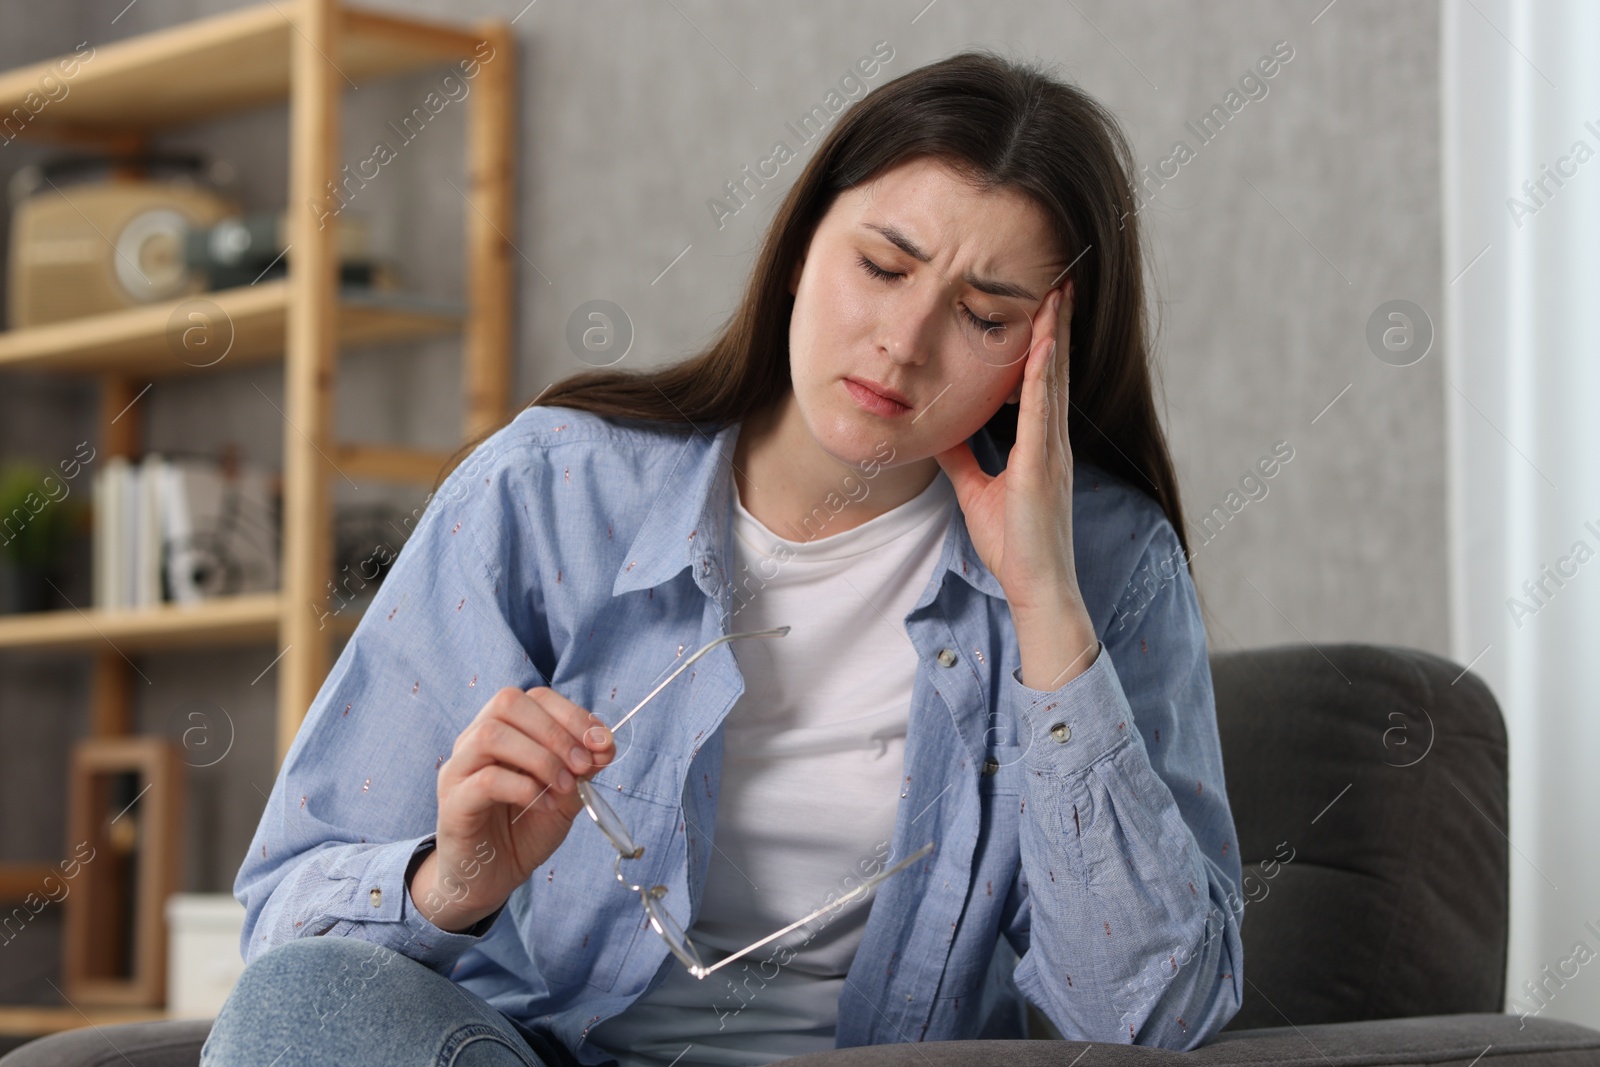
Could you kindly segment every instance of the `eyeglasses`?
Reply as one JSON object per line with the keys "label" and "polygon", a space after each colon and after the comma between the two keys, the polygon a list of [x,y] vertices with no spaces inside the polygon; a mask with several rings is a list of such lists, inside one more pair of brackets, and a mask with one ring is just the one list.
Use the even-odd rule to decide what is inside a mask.
{"label": "eyeglasses", "polygon": [[[638,893],[651,925],[663,938],[672,952],[696,978],[703,979],[715,971],[825,914],[839,909],[865,895],[870,889],[932,851],[934,844],[930,842],[895,865],[876,874],[827,905],[711,965],[707,966],[681,926],[660,902],[669,889],[662,885],[647,887],[631,884],[621,871],[622,860],[640,858],[646,849],[634,843],[624,824],[595,788],[585,779],[578,779],[577,789],[586,811],[618,853],[614,869],[617,880],[628,889]],[[689,665],[716,646],[724,642],[749,637],[784,636],[791,627],[780,626],[771,629],[730,634],[715,639],[693,653],[611,728],[613,734]]]}

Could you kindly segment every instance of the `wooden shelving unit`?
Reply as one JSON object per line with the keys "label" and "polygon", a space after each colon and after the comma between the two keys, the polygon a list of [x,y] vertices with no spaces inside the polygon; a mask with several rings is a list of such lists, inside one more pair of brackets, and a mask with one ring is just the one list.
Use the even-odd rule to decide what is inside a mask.
{"label": "wooden shelving unit", "polygon": [[[279,280],[187,298],[0,333],[0,370],[35,370],[54,373],[135,375],[145,378],[201,373],[210,367],[198,367],[175,356],[170,319],[179,306],[199,299],[215,305],[230,337],[217,341],[228,346],[216,365],[225,368],[283,358],[290,302],[287,280]],[[430,305],[420,301],[346,292],[337,306],[337,335],[341,349],[401,341],[460,331],[465,317],[461,310]]]}
{"label": "wooden shelving unit", "polygon": [[[330,641],[354,627],[349,612],[325,627],[315,610],[332,575],[331,481],[339,476],[430,485],[447,457],[429,450],[337,440],[331,406],[340,350],[458,332],[463,335],[463,437],[473,437],[503,421],[509,407],[511,332],[515,41],[503,20],[460,27],[352,8],[332,0],[270,0],[255,6],[98,47],[92,61],[80,63],[69,93],[34,115],[22,134],[29,139],[92,149],[133,150],[161,131],[263,105],[288,102],[289,204],[311,204],[340,176],[341,96],[350,86],[475,58],[480,62],[467,103],[466,306],[339,289],[336,224],[321,227],[311,210],[290,211],[288,278],[199,295],[218,307],[231,332],[231,348],[215,369],[189,366],[172,351],[169,322],[180,300],[0,334],[0,370],[96,377],[100,384],[100,457],[138,455],[142,433],[134,398],[156,377],[225,372],[238,365],[281,358],[285,366],[283,562],[280,592],[142,610],[100,611],[81,605],[62,611],[0,618],[0,656],[35,649],[87,654],[92,661],[91,729],[96,736],[121,737],[133,727],[129,655],[254,642],[280,656],[270,676],[277,686],[277,757],[282,759],[330,665]],[[158,1005],[127,1003],[118,1006],[0,1007],[0,1034],[29,1033],[159,1015]],[[54,67],[50,61],[0,73],[0,114],[10,114]],[[0,898],[24,892],[49,866],[0,866]]]}
{"label": "wooden shelving unit", "polygon": [[105,610],[93,609],[57,611],[16,616],[0,616],[0,650],[75,651],[96,651],[110,644],[128,654],[162,649],[271,642],[276,636],[282,611],[279,594],[254,594],[213,600],[196,605],[166,605],[152,609]]}
{"label": "wooden shelving unit", "polygon": [[[282,597],[274,592],[221,598],[194,605],[167,604],[154,609],[98,610],[69,610],[0,617],[0,650],[63,651],[98,651],[110,643],[126,654],[185,648],[271,643],[278,633],[282,612]],[[338,637],[347,637],[360,617],[348,610],[325,621],[329,632]],[[0,886],[8,870],[0,867]]]}

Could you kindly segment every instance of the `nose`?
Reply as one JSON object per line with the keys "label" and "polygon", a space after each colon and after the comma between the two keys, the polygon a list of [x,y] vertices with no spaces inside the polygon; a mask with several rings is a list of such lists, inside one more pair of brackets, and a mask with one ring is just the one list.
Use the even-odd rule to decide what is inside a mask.
{"label": "nose", "polygon": [[914,286],[906,285],[898,292],[897,299],[886,302],[878,327],[878,346],[893,362],[903,365],[921,365],[926,363],[937,346],[942,328],[941,303],[943,290],[940,286],[928,285]]}

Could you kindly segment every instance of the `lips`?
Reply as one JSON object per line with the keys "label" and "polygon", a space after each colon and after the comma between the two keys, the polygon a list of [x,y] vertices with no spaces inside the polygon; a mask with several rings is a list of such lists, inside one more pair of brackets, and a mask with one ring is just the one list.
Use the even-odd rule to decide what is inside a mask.
{"label": "lips", "polygon": [[912,406],[907,398],[900,392],[879,384],[871,380],[852,376],[849,380],[874,392],[898,403],[908,408]]}

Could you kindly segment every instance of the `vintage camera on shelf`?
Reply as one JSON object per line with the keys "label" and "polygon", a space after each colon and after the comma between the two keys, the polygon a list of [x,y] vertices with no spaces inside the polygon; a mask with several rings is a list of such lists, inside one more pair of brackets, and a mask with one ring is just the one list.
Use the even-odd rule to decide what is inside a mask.
{"label": "vintage camera on shelf", "polygon": [[207,167],[197,155],[146,154],[131,156],[70,156],[23,168],[13,176],[9,188],[12,211],[9,257],[8,325],[12,328],[33,326],[190,295],[205,289],[205,280],[187,268],[183,254],[184,235],[190,226],[208,226],[240,209],[222,189],[230,176],[226,168]]}
{"label": "vintage camera on shelf", "polygon": [[[190,228],[185,239],[184,260],[188,268],[205,276],[213,290],[252,284],[260,280],[285,277],[288,270],[287,211],[265,211],[227,217],[206,228]],[[338,231],[341,285],[391,291],[399,286],[392,266],[371,257],[369,227],[365,218],[354,214],[342,219]]]}
{"label": "vintage camera on shelf", "polygon": [[[233,180],[231,165],[184,153],[150,153],[124,156],[69,156],[21,169],[8,186],[12,212],[7,303],[9,328],[34,326],[175,299],[283,275],[287,269],[284,211],[247,214],[227,190]],[[354,214],[339,225],[341,284],[391,290],[398,283],[393,268],[370,255],[368,226]]]}

